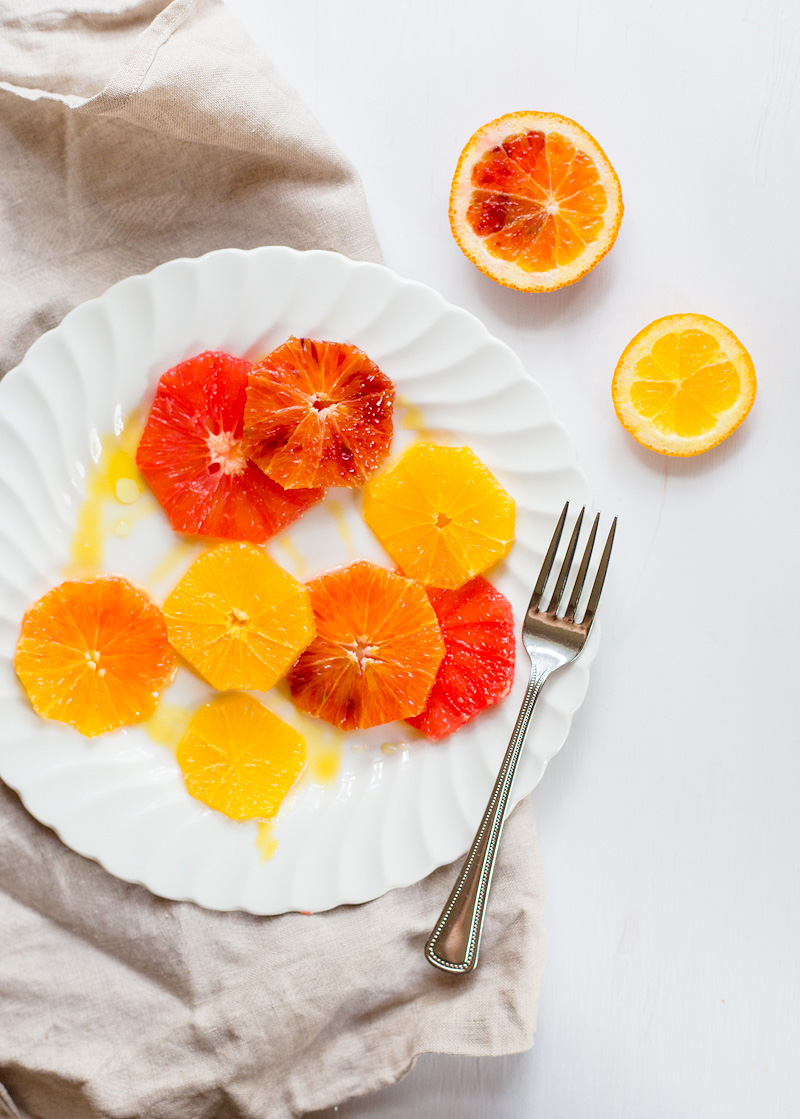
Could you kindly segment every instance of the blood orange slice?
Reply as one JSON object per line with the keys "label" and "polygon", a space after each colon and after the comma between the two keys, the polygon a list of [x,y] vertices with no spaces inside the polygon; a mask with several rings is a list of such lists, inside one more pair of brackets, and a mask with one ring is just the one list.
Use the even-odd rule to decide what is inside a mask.
{"label": "blood orange slice", "polygon": [[362,351],[350,345],[292,337],[251,370],[245,414],[245,443],[249,456],[276,482],[291,491],[298,488],[334,486],[358,487],[364,484],[385,459],[391,443],[394,387],[391,381]]}
{"label": "blood orange slice", "polygon": [[343,729],[366,728],[416,714],[423,709],[445,651],[436,615],[422,585],[363,560],[319,577],[308,584],[317,628],[316,637],[301,655],[287,678],[298,709],[326,720]]}
{"label": "blood orange slice", "polygon": [[234,539],[262,543],[289,524],[323,496],[321,489],[286,491],[265,475],[247,456],[242,444],[243,420],[250,362],[210,350],[176,366],[161,376],[157,392],[137,453],[136,462],[169,518],[173,528],[182,533]]}
{"label": "blood orange slice", "polygon": [[510,691],[513,680],[516,643],[512,608],[506,597],[480,576],[456,590],[428,589],[428,595],[437,615],[445,644],[445,655],[424,710],[418,715],[406,720],[430,739],[437,740],[453,732],[483,710],[504,698]]}
{"label": "blood orange slice", "polygon": [[573,121],[557,114],[530,111],[510,113],[481,127],[465,146],[456,168],[450,199],[450,221],[453,234],[462,251],[483,273],[504,286],[532,292],[551,291],[580,280],[610,250],[617,236],[623,211],[620,183],[610,162],[593,137]]}
{"label": "blood orange slice", "polygon": [[166,626],[160,609],[143,593],[121,577],[108,576],[65,582],[47,592],[25,614],[13,664],[39,716],[69,723],[89,737],[142,721],[154,712],[161,687],[172,678],[176,661],[168,642]]}

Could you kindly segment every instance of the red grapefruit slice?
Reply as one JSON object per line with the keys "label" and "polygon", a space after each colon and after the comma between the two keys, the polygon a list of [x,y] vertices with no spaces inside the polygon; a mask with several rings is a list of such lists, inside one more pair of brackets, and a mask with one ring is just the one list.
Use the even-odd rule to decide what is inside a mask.
{"label": "red grapefruit slice", "polygon": [[445,655],[424,710],[405,721],[434,741],[458,729],[481,711],[503,699],[510,691],[513,680],[516,644],[512,608],[505,596],[479,575],[456,590],[428,589],[428,595],[438,617],[445,645]]}
{"label": "red grapefruit slice", "polygon": [[224,353],[207,351],[172,368],[162,376],[137,453],[136,462],[168,516],[173,528],[178,532],[262,543],[285,527],[323,496],[320,489],[296,489],[289,492],[269,478],[248,458],[241,441],[248,375],[251,363]]}
{"label": "red grapefruit slice", "polygon": [[251,370],[245,414],[245,443],[249,456],[271,479],[287,489],[334,486],[359,487],[377,470],[389,452],[393,426],[394,385],[360,349],[344,344],[292,337]]}

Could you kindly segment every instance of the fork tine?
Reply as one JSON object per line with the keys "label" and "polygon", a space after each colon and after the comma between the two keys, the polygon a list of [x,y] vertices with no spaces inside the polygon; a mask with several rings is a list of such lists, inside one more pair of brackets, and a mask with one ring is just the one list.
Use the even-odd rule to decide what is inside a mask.
{"label": "fork tine", "polygon": [[615,516],[612,524],[604,549],[596,577],[590,595],[589,601],[581,625],[591,625],[600,597],[611,553],[617,521]]}
{"label": "fork tine", "polygon": [[578,515],[557,579],[547,612],[557,614],[575,552],[585,511],[584,506]]}
{"label": "fork tine", "polygon": [[569,621],[574,619],[585,580],[593,548],[599,521],[599,513],[594,520],[583,556],[570,597],[565,616]]}
{"label": "fork tine", "polygon": [[539,603],[552,568],[553,562],[559,545],[570,502],[566,502],[563,508],[542,565],[529,605],[529,610],[538,608]]}

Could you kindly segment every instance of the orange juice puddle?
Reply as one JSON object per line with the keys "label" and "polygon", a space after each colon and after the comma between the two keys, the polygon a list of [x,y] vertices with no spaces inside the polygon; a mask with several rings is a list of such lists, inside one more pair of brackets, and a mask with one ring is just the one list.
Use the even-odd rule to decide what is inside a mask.
{"label": "orange juice puddle", "polygon": [[261,863],[271,860],[274,856],[279,846],[279,842],[274,835],[274,820],[264,820],[257,824],[255,845],[260,854],[260,859]]}
{"label": "orange juice puddle", "polygon": [[349,558],[354,558],[356,554],[352,533],[346,517],[345,510],[342,504],[338,500],[332,499],[328,499],[324,506],[333,517],[337,532],[340,538],[346,547]]}
{"label": "orange juice puddle", "polygon": [[[144,480],[135,463],[135,454],[145,421],[137,408],[127,416],[115,418],[115,431],[93,438],[93,461],[89,466],[86,479],[86,495],[78,510],[70,547],[70,560],[65,573],[72,575],[95,574],[102,568],[106,536],[110,530],[119,536],[128,536],[132,523],[147,513],[148,509],[136,506],[146,487]],[[113,501],[114,525],[108,526],[107,505]]]}
{"label": "orange juice puddle", "polygon": [[185,706],[167,702],[162,700],[151,717],[144,722],[143,726],[151,740],[175,753],[182,738],[195,711]]}
{"label": "orange juice puddle", "polygon": [[288,535],[284,534],[277,541],[277,545],[287,556],[292,562],[294,569],[292,573],[297,579],[302,579],[307,570],[307,565],[303,556],[292,539]]}

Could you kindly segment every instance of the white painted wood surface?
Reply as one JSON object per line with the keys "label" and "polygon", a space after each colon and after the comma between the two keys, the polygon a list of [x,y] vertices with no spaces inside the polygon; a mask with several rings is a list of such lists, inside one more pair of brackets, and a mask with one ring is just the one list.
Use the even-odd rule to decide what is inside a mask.
{"label": "white painted wood surface", "polygon": [[[800,7],[795,0],[674,0],[662,3],[513,0],[294,0],[227,1],[361,171],[388,265],[471,310],[521,355],[572,434],[602,510],[620,515],[618,543],[605,595],[602,645],[587,698],[568,742],[534,795],[548,879],[549,948],[536,1044],[531,1053],[503,1060],[426,1057],[402,1084],[337,1109],[345,1119],[385,1119],[416,1114],[445,1119],[695,1119],[781,1119],[800,1114],[800,811],[800,756],[798,726],[800,508],[800,203]],[[587,279],[555,295],[527,296],[501,289],[476,272],[452,242],[447,221],[447,189],[460,149],[476,127],[505,111],[549,109],[577,119],[599,140],[619,172],[627,208],[617,246]],[[680,311],[704,312],[729,325],[753,354],[760,385],[752,416],[726,444],[695,461],[671,461],[640,450],[618,426],[609,397],[614,364],[631,336],[657,316]]]}

